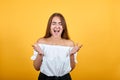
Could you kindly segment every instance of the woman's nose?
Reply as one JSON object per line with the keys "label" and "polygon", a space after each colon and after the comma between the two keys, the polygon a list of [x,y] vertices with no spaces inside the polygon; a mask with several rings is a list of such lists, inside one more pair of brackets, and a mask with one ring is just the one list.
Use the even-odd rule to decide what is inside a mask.
{"label": "woman's nose", "polygon": [[57,29],[60,25],[58,24],[56,24]]}

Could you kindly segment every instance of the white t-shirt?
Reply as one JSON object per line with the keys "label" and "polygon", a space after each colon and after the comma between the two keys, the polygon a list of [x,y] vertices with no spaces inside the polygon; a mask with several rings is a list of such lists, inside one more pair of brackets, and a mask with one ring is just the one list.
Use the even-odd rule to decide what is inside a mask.
{"label": "white t-shirt", "polygon": [[[43,56],[44,54],[42,64],[40,68],[40,71],[48,76],[62,76],[70,72],[71,71],[70,60],[70,51],[71,51],[73,47],[66,46],[56,45],[42,44],[38,44],[42,50],[43,52]],[[32,57],[30,58],[33,60],[35,60],[38,54],[39,53],[34,50],[34,53]],[[76,58],[77,52],[75,55],[75,62],[77,62]]]}

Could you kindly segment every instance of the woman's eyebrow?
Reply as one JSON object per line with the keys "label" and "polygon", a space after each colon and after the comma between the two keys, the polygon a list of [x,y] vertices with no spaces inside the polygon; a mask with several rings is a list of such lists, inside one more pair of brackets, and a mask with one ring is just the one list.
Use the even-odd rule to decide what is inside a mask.
{"label": "woman's eyebrow", "polygon": [[59,22],[57,23],[61,23],[63,22]]}
{"label": "woman's eyebrow", "polygon": [[52,23],[58,23],[54,21],[53,21]]}
{"label": "woman's eyebrow", "polygon": [[[56,23],[58,22],[54,21],[51,23]],[[61,21],[59,22],[58,23],[62,23]]]}

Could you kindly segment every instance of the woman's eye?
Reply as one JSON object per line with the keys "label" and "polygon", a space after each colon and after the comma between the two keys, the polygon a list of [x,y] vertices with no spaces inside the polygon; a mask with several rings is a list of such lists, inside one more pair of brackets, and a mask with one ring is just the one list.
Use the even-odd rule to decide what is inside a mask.
{"label": "woman's eye", "polygon": [[57,23],[53,22],[52,21],[52,25],[55,25]]}
{"label": "woman's eye", "polygon": [[61,21],[59,24],[60,25],[62,25]]}
{"label": "woman's eye", "polygon": [[52,25],[55,25],[55,23],[52,23]]}
{"label": "woman's eye", "polygon": [[56,23],[58,22],[53,22],[50,24],[55,25],[60,25],[61,27],[62,23],[60,22]]}

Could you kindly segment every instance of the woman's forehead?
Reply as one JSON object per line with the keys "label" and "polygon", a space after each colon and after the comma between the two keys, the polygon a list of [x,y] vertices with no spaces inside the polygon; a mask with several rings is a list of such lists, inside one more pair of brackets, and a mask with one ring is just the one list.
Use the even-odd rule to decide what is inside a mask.
{"label": "woman's forehead", "polygon": [[53,17],[52,21],[60,21],[61,23],[61,21],[60,17],[56,16],[54,17]]}

